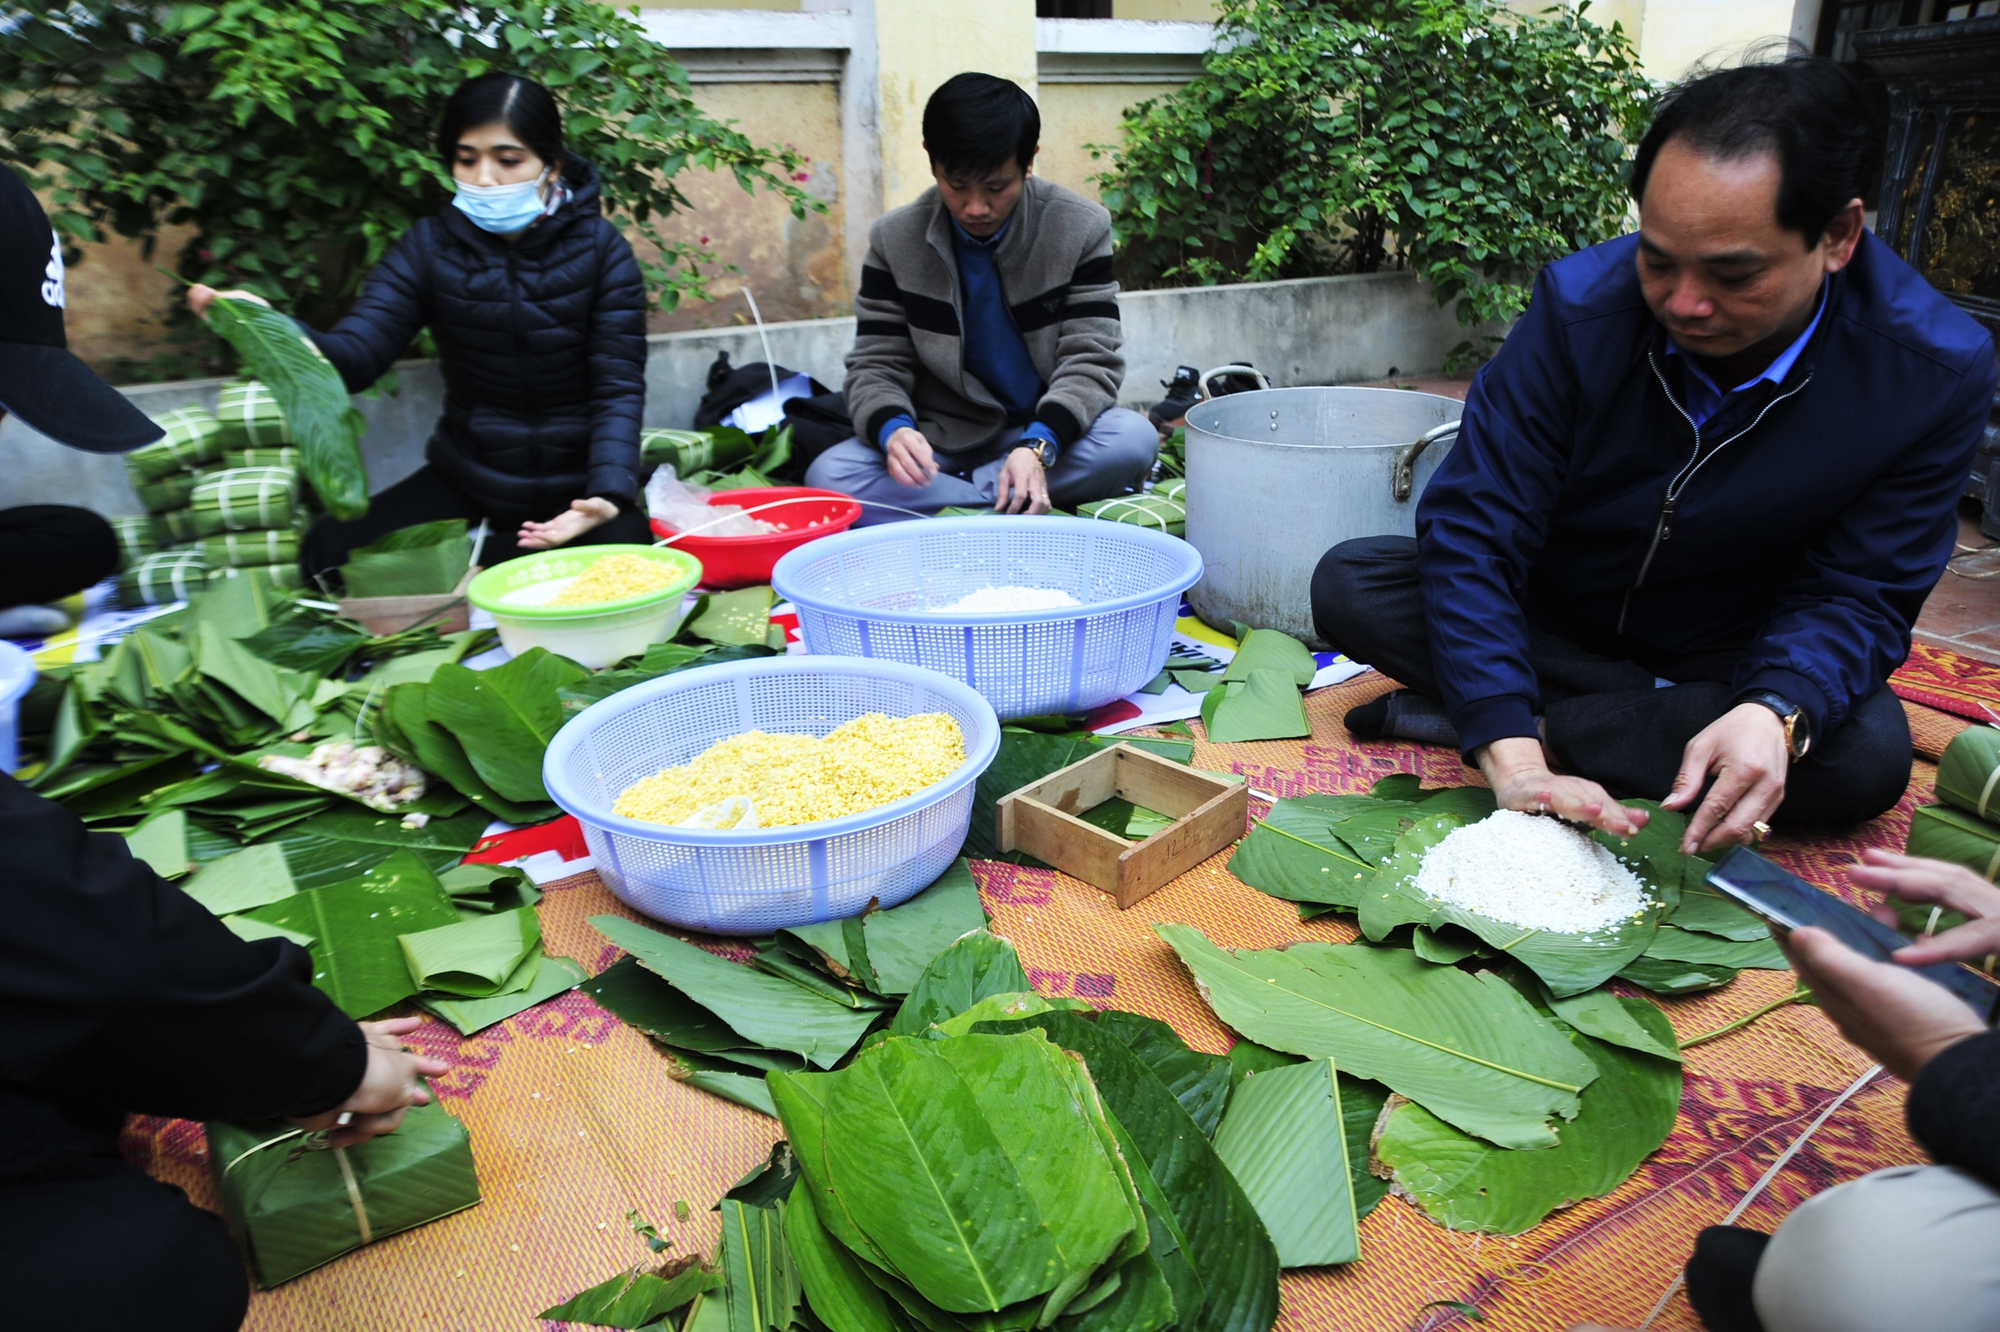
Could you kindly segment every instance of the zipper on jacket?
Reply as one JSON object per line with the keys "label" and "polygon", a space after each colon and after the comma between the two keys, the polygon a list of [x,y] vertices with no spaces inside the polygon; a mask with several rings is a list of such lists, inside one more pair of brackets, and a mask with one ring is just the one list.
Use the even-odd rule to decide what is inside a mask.
{"label": "zipper on jacket", "polygon": [[1671,537],[1674,513],[1680,497],[1697,472],[1718,453],[1753,430],[1774,406],[1803,391],[1814,375],[1810,370],[1796,387],[1775,397],[1763,407],[1748,425],[1703,454],[1701,440],[1701,428],[1675,398],[1650,350],[1648,362],[1667,399],[1689,424],[1694,436],[1694,450],[1689,462],[1669,481],[1652,539],[1634,583],[1623,598],[1615,632],[1623,634],[1633,595],[1645,583],[1662,543]]}
{"label": "zipper on jacket", "polygon": [[530,475],[537,483],[543,475],[539,424],[539,400],[534,391],[534,376],[529,367],[531,363],[526,353],[521,317],[522,303],[515,251],[510,244],[505,253],[508,288],[510,322],[517,363],[522,367],[527,393],[528,414],[535,423],[530,432]]}

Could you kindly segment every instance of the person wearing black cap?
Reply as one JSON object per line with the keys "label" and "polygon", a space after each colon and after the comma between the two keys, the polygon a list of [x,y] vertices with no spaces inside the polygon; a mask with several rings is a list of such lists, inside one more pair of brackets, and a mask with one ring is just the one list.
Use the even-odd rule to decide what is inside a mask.
{"label": "person wearing black cap", "polygon": [[[0,170],[0,408],[57,442],[94,453],[126,453],[162,437],[163,430],[67,350],[64,322],[65,276],[60,241],[31,190],[12,170]],[[91,510],[65,505],[39,504],[0,509],[0,637],[40,637],[67,628],[68,616],[47,605],[91,586],[117,571],[119,547],[109,523]]]}
{"label": "person wearing black cap", "polygon": [[[165,1332],[222,1332],[239,1327],[249,1300],[246,1275],[221,1219],[119,1158],[117,1143],[126,1113],[235,1121],[285,1117],[343,1147],[395,1129],[407,1107],[428,1102],[420,1076],[445,1072],[447,1064],[407,1052],[400,1039],[420,1024],[414,1019],[357,1024],[314,986],[308,953],[287,940],[243,941],[208,910],[132,856],[122,836],[90,832],[76,815],[0,773],[0,841],[9,858],[0,882],[0,1289],[6,1327]],[[45,216],[24,182],[0,169],[0,402],[51,438],[94,451],[128,450],[160,435],[156,427],[64,349],[60,254]],[[25,525],[0,512],[0,575],[10,589],[67,554],[23,537]]]}

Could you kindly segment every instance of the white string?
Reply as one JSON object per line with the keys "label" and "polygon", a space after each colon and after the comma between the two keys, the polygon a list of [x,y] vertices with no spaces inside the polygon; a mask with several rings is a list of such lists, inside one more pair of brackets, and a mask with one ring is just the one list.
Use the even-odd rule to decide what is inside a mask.
{"label": "white string", "polygon": [[771,389],[775,407],[782,413],[782,403],[779,399],[779,384],[776,372],[777,368],[769,345],[764,323],[752,292],[747,285],[740,289],[749,304],[758,332],[771,382]]}
{"label": "white string", "polygon": [[[1814,1134],[1822,1126],[1884,1068],[1881,1064],[1874,1064],[1831,1102],[1772,1164],[1721,1222],[1723,1226],[1732,1226]],[[1685,1283],[1684,1271],[1669,1287],[1639,1326],[1638,1332],[1647,1332],[1673,1296]]]}
{"label": "white string", "polygon": [[[656,547],[669,545],[681,539],[727,522],[738,516],[748,516],[765,510],[791,504],[828,502],[828,495],[803,495],[776,499],[743,509],[737,514],[724,515],[653,542]],[[874,501],[852,499],[852,502],[868,507],[880,508],[922,519],[929,519],[934,515]],[[722,495],[728,492],[715,492]]]}

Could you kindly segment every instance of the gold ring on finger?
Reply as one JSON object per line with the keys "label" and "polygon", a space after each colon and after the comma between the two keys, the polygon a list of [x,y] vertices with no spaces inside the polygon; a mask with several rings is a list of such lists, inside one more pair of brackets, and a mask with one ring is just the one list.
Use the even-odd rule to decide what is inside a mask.
{"label": "gold ring on finger", "polygon": [[1754,841],[1760,843],[1767,839],[1772,831],[1771,826],[1764,820],[1753,821],[1751,826],[1754,836]]}

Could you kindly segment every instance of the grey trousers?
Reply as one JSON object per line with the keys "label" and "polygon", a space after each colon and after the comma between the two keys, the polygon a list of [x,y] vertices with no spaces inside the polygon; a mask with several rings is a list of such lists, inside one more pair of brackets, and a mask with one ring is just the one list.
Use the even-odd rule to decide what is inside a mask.
{"label": "grey trousers", "polygon": [[[980,449],[961,454],[937,454],[941,472],[921,489],[904,486],[889,475],[883,453],[853,437],[826,450],[808,468],[805,485],[844,493],[869,505],[886,505],[894,508],[865,507],[857,527],[901,520],[913,515],[893,511],[900,507],[926,516],[946,507],[991,508],[995,502],[997,477],[1022,431],[1011,427]],[[1144,480],[1156,455],[1160,436],[1154,426],[1136,411],[1114,407],[1101,414],[1086,433],[1061,451],[1048,477],[1052,505],[1065,509],[1124,493]]]}
{"label": "grey trousers", "polygon": [[1781,1224],[1757,1261],[1751,1293],[1757,1320],[1765,1332],[1884,1332],[1889,1329],[1921,1329],[1925,1332],[1987,1332],[2000,1327],[2000,1194],[1976,1177],[1953,1166],[1908,1166],[1877,1171],[1823,1192],[1806,1201]]}

